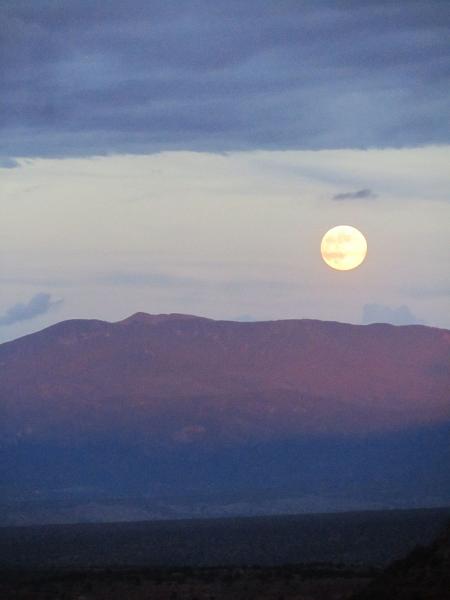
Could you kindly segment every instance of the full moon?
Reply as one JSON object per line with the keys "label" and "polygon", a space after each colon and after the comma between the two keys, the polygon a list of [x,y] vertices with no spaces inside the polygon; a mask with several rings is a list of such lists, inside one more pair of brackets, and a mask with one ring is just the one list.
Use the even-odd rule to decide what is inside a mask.
{"label": "full moon", "polygon": [[334,227],[325,233],[322,239],[321,246],[321,254],[323,259],[327,265],[334,269],[345,271],[353,269],[360,265],[365,259],[367,252],[367,243],[363,234],[357,229],[351,226],[342,225]]}

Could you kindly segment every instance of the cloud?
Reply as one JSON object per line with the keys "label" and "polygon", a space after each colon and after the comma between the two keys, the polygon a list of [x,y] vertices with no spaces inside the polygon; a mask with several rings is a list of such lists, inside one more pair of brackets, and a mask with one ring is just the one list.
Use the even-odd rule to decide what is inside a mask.
{"label": "cloud", "polygon": [[298,287],[298,283],[286,280],[274,279],[254,279],[250,278],[234,279],[214,279],[175,275],[161,272],[113,271],[101,274],[98,274],[89,281],[110,285],[163,288],[192,288],[196,290],[209,288],[223,290],[229,292],[243,291],[247,289],[255,289],[264,291],[276,289],[283,290],[291,290]]}
{"label": "cloud", "polygon": [[413,314],[408,306],[404,305],[397,307],[392,307],[375,303],[371,304],[365,304],[363,308],[362,321],[363,324],[379,323],[389,323],[395,325],[424,324],[424,321],[418,318]]}
{"label": "cloud", "polygon": [[371,190],[366,188],[355,191],[351,192],[345,192],[333,195],[332,199],[336,201],[351,200],[370,199],[374,199],[378,196]]}
{"label": "cloud", "polygon": [[446,2],[405,0],[394,3],[364,2],[337,3],[333,1],[249,0],[245,2],[212,3],[205,0],[185,3],[151,0],[120,1],[82,0],[70,3],[3,0],[0,9],[0,153],[5,156],[72,156],[117,153],[145,153],[179,149],[223,151],[263,148],[271,149],[409,146],[448,142],[449,135],[441,120],[447,112],[448,86],[446,74],[449,65],[447,31],[450,15]]}
{"label": "cloud", "polygon": [[0,169],[11,169],[19,167],[20,165],[18,161],[12,158],[8,157],[0,157]]}
{"label": "cloud", "polygon": [[28,303],[18,303],[9,308],[0,318],[0,326],[5,326],[37,317],[47,313],[53,308],[61,304],[64,300],[52,300],[50,294],[44,293],[38,293],[31,298]]}

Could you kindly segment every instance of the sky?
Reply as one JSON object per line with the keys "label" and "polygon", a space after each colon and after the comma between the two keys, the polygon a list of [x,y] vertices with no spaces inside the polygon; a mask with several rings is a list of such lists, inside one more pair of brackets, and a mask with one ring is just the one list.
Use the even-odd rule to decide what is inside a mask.
{"label": "sky", "polygon": [[[449,228],[450,219],[449,50],[450,6],[446,0],[364,1],[250,0],[246,2],[174,1],[2,0],[0,14],[0,343],[67,318],[98,318],[117,321],[135,312],[195,314],[220,319],[257,320],[293,318],[314,318],[355,323],[385,322],[450,327]],[[327,267],[320,257],[320,240],[326,231],[337,224],[354,225],[366,236],[369,251],[365,262],[354,271],[338,272]]]}

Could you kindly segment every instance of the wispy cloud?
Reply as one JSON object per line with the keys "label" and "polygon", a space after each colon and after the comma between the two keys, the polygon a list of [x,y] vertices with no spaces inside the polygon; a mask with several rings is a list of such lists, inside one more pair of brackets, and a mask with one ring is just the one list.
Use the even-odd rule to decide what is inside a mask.
{"label": "wispy cloud", "polygon": [[183,276],[160,272],[113,271],[108,273],[99,274],[90,280],[94,282],[108,285],[165,288],[171,288],[216,289],[220,289],[228,292],[249,289],[258,289],[262,290],[273,289],[287,290],[297,288],[299,284],[291,281],[244,278],[228,279],[218,280],[206,277],[202,278]]}
{"label": "wispy cloud", "polygon": [[37,317],[47,313],[53,308],[63,303],[63,299],[56,300],[52,300],[51,295],[47,293],[38,293],[31,298],[27,303],[17,303],[6,310],[4,314],[0,316],[0,326],[6,326]]}
{"label": "wispy cloud", "polygon": [[392,307],[380,304],[373,303],[364,305],[363,309],[362,320],[362,324],[381,323],[388,323],[396,325],[423,324],[425,322],[414,315],[408,306],[404,305],[397,307]]}
{"label": "wispy cloud", "polygon": [[11,169],[16,168],[20,166],[19,162],[13,158],[7,157],[0,157],[0,169]]}
{"label": "wispy cloud", "polygon": [[331,198],[336,201],[353,200],[359,200],[374,199],[378,196],[371,190],[366,188],[355,191],[351,191],[336,194]]}
{"label": "wispy cloud", "polygon": [[71,279],[61,276],[51,278],[41,277],[37,277],[33,274],[28,275],[24,274],[25,275],[4,276],[0,276],[0,285],[10,285],[14,286],[19,285],[23,285],[37,287],[44,287],[48,288],[55,287],[59,288],[79,285],[80,281],[73,278]]}

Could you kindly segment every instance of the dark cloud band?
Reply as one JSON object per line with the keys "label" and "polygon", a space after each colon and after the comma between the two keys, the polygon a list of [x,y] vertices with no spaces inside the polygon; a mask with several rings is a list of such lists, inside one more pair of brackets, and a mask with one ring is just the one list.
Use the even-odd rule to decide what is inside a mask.
{"label": "dark cloud band", "polygon": [[179,1],[65,1],[4,0],[0,8],[0,156],[86,155],[123,152],[152,152],[170,149],[185,149],[219,151],[262,148],[318,148],[396,146],[449,142],[449,132],[444,119],[447,110],[449,59],[447,48],[450,13],[446,2],[405,0],[398,2],[319,2],[291,0],[214,3],[203,0],[188,3]]}

